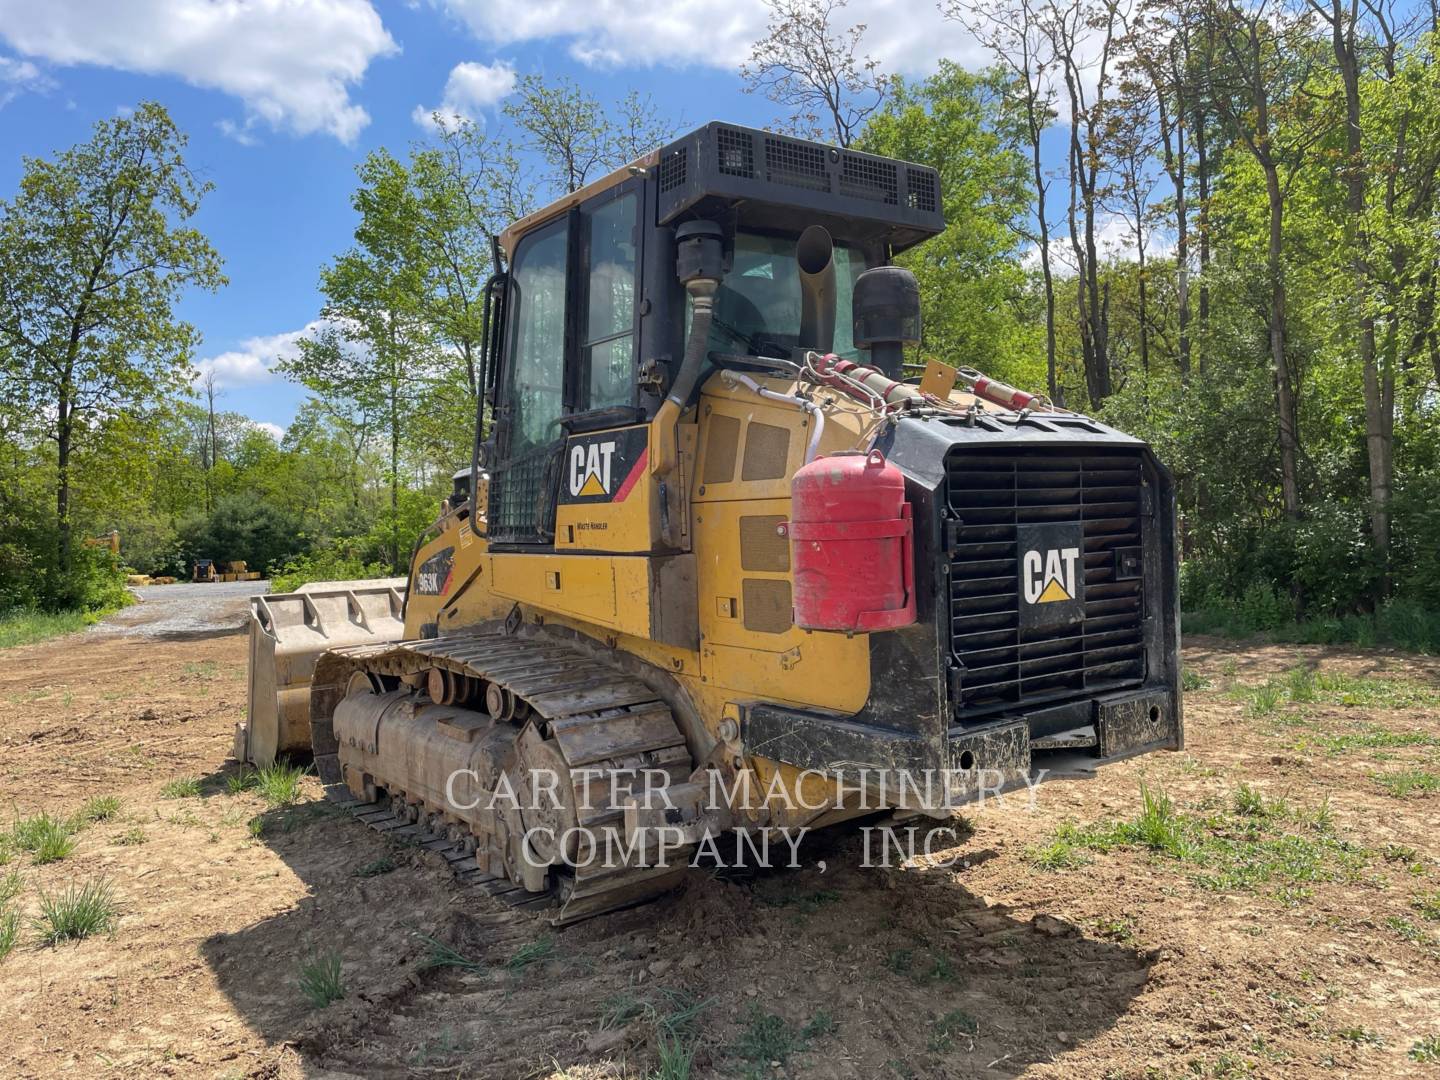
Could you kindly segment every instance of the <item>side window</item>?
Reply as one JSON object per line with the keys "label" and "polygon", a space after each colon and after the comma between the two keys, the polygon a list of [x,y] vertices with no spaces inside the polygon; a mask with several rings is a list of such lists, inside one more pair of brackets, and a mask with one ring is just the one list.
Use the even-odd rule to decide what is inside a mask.
{"label": "side window", "polygon": [[634,334],[637,254],[635,242],[638,206],[637,194],[631,193],[608,201],[586,216],[588,263],[584,325],[581,331],[585,409],[632,404],[635,390],[635,349]]}
{"label": "side window", "polygon": [[519,244],[512,267],[513,309],[511,360],[506,397],[512,409],[507,455],[512,458],[555,440],[561,434],[557,422],[563,411],[567,234],[565,220],[525,237]]}

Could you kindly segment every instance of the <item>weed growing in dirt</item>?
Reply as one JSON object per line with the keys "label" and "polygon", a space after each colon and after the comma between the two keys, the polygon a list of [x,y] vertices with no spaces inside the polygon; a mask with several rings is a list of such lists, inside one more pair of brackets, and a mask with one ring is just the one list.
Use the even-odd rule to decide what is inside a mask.
{"label": "weed growing in dirt", "polygon": [[1412,906],[1424,919],[1432,921],[1440,921],[1440,891],[1432,891],[1417,896],[1412,902]]}
{"label": "weed growing in dirt", "polygon": [[778,1062],[782,1067],[791,1054],[804,1050],[812,1037],[818,1034],[828,1034],[834,1030],[833,1023],[825,1013],[828,1023],[824,1031],[812,1031],[820,1013],[799,1031],[792,1027],[782,1017],[765,1013],[758,1004],[752,1003],[747,1014],[746,1027],[730,1052],[751,1065],[745,1074],[747,1078],[769,1075],[768,1068],[771,1062]]}
{"label": "weed growing in dirt", "polygon": [[888,954],[885,961],[885,967],[893,973],[905,975],[919,985],[941,982],[956,982],[959,977],[948,957],[942,954],[930,952],[923,957],[917,957],[915,951],[910,949],[898,949]]}
{"label": "weed growing in dirt", "polygon": [[322,1008],[345,997],[346,993],[343,977],[341,957],[338,952],[331,950],[310,956],[301,964],[299,976],[299,987],[303,995],[315,1009]]}
{"label": "weed growing in dirt", "polygon": [[1429,1064],[1440,1063],[1440,1034],[1433,1034],[1416,1041],[1407,1055],[1416,1062]]}
{"label": "weed growing in dirt", "polygon": [[1336,1030],[1335,1037],[1359,1045],[1365,1045],[1380,1046],[1384,1045],[1383,1039],[1375,1032],[1360,1026],[1350,1026]]}
{"label": "weed growing in dirt", "polygon": [[30,854],[34,863],[40,865],[56,862],[68,856],[74,849],[77,842],[73,834],[74,830],[70,822],[54,817],[43,811],[29,817],[17,819],[12,826],[9,843],[15,848]]}
{"label": "weed growing in dirt", "polygon": [[0,964],[4,961],[13,950],[18,941],[21,915],[19,909],[3,903],[0,907]]}
{"label": "weed growing in dirt", "polygon": [[19,871],[10,871],[0,878],[0,907],[4,907],[22,892],[24,887],[24,880]]}
{"label": "weed growing in dirt", "polygon": [[537,939],[524,945],[519,949],[507,960],[505,965],[508,970],[518,971],[532,964],[549,958],[553,953],[555,948],[553,938],[547,934]]}
{"label": "weed growing in dirt", "polygon": [[962,1036],[972,1041],[979,1035],[979,1023],[974,1017],[962,1010],[957,1009],[946,1013],[932,1023],[927,1047],[933,1052],[943,1053],[951,1049],[957,1036]]}
{"label": "weed growing in dirt", "polygon": [[164,784],[160,790],[161,797],[167,799],[179,799],[196,797],[200,795],[200,779],[192,776],[185,776],[172,779]]}
{"label": "weed growing in dirt", "polygon": [[94,797],[85,802],[72,818],[72,824],[77,828],[93,823],[111,820],[118,814],[122,804],[118,796],[106,795]]}
{"label": "weed growing in dirt", "polygon": [[456,968],[464,970],[481,971],[486,967],[482,962],[470,959],[452,947],[428,935],[418,933],[414,935],[428,947],[428,956],[421,962],[420,971],[441,968]]}
{"label": "weed growing in dirt", "polygon": [[1409,769],[1383,774],[1371,774],[1371,778],[1390,795],[1401,798],[1413,795],[1425,795],[1440,791],[1440,774],[1418,769]]}
{"label": "weed growing in dirt", "polygon": [[142,828],[137,826],[131,828],[116,839],[116,843],[123,846],[136,846],[141,845],[147,842],[148,838]]}
{"label": "weed growing in dirt", "polygon": [[54,945],[67,940],[78,941],[112,929],[118,917],[118,904],[109,881],[101,876],[81,883],[72,882],[59,893],[52,894],[41,889],[38,894],[40,916],[37,925],[43,944]]}
{"label": "weed growing in dirt", "polygon": [[623,994],[610,997],[603,1002],[599,1023],[600,1030],[609,1030],[621,1028],[645,1013],[647,1007],[645,1002],[633,995]]}
{"label": "weed growing in dirt", "polygon": [[[1318,881],[1357,880],[1369,853],[1333,834],[1328,802],[1308,814],[1297,813],[1280,800],[1265,800],[1259,792],[1243,783],[1232,795],[1232,813],[1203,818],[1180,812],[1166,794],[1141,785],[1142,810],[1133,820],[1080,826],[1066,822],[1057,829],[1052,847],[1056,861],[1070,858],[1079,848],[1107,853],[1118,848],[1141,848],[1170,857],[1192,869],[1192,880],[1204,889],[1257,891],[1261,885],[1273,885],[1276,898],[1292,904],[1309,896],[1304,886]],[[1303,823],[1304,833],[1286,832],[1286,824]]]}
{"label": "weed growing in dirt", "polygon": [[1385,919],[1386,926],[1408,943],[1423,947],[1430,947],[1433,943],[1431,936],[1422,928],[1409,919],[1402,916],[1390,916]]}
{"label": "weed growing in dirt", "polygon": [[226,777],[225,785],[227,793],[231,795],[236,795],[253,790],[257,783],[257,771],[242,764],[238,771]]}
{"label": "weed growing in dirt", "polygon": [[1034,866],[1040,869],[1050,871],[1059,871],[1075,869],[1089,864],[1092,860],[1065,837],[1057,835],[1056,839],[1044,846],[1030,846],[1025,849],[1023,857]]}
{"label": "weed growing in dirt", "polygon": [[1182,690],[1189,692],[1201,691],[1209,689],[1211,684],[1207,678],[1190,668],[1182,666],[1181,679]]}
{"label": "weed growing in dirt", "polygon": [[397,868],[397,864],[391,856],[384,855],[359,867],[351,875],[358,878],[366,878],[380,876],[392,872]]}
{"label": "weed growing in dirt", "polygon": [[288,760],[281,760],[260,769],[255,775],[254,789],[272,806],[285,806],[293,803],[299,798],[301,781],[309,768],[291,765]]}

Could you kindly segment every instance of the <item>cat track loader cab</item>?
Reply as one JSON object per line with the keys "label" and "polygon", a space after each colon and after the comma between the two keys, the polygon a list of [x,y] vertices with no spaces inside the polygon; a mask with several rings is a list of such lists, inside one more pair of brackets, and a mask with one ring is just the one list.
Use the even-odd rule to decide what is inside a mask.
{"label": "cat track loader cab", "polygon": [[486,287],[486,337],[474,456],[416,551],[404,591],[361,584],[254,601],[250,711],[236,750],[247,761],[312,752],[322,779],[367,822],[432,840],[466,879],[567,922],[653,897],[682,879],[687,853],[725,829],[825,826],[882,810],[944,818],[964,803],[1047,779],[1084,776],[1113,761],[1181,744],[1173,484],[1143,442],[935,356],[917,381],[902,362],[921,340],[919,288],[893,258],[944,229],[939,179],[932,168],[714,122],[513,224],[501,236],[506,266]]}

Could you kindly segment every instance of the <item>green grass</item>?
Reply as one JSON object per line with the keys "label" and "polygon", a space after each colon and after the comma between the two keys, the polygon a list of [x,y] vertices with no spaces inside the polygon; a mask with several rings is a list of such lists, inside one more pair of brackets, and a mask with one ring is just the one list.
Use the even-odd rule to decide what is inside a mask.
{"label": "green grass", "polygon": [[1201,816],[1180,811],[1166,794],[1142,784],[1140,812],[1132,819],[1081,826],[1067,821],[1058,827],[1050,847],[1039,849],[1051,864],[1070,865],[1086,851],[1106,853],[1119,849],[1139,849],[1179,864],[1197,886],[1210,890],[1261,892],[1268,887],[1272,896],[1289,905],[1308,898],[1308,886],[1320,881],[1358,881],[1370,853],[1334,834],[1328,800],[1309,813],[1294,810],[1279,800],[1267,800],[1251,786],[1243,784],[1232,794],[1230,812]]}
{"label": "green grass", "polygon": [[307,767],[291,765],[287,759],[282,759],[260,769],[255,774],[255,789],[270,806],[284,806],[295,802],[299,798],[301,781],[308,771]]}
{"label": "green grass", "polygon": [[1411,905],[1424,919],[1431,921],[1440,921],[1440,889],[1416,896]]}
{"label": "green grass", "polygon": [[[1435,706],[1440,703],[1440,691],[1427,685],[1407,680],[1358,677],[1338,672],[1318,672],[1302,666],[1258,685],[1232,685],[1230,696],[1245,703],[1247,716],[1254,718],[1270,716],[1288,706],[1323,705],[1380,709]],[[1333,752],[1341,752],[1354,746],[1409,745],[1436,745],[1440,740],[1418,733],[1395,733],[1369,724],[1357,737],[1342,735],[1334,746],[1324,743]]]}
{"label": "green grass", "polygon": [[884,963],[886,968],[894,973],[907,976],[918,985],[958,981],[959,977],[948,957],[940,953],[928,952],[919,957],[913,949],[898,949],[888,953]]}
{"label": "green grass", "polygon": [[1190,692],[1201,691],[1209,689],[1211,684],[1207,678],[1190,668],[1182,666],[1181,677],[1181,686],[1183,691]]}
{"label": "green grass", "polygon": [[1023,857],[1030,863],[1040,869],[1050,871],[1059,871],[1075,869],[1091,864],[1092,860],[1067,839],[1058,836],[1048,845],[1027,847]]}
{"label": "green grass", "polygon": [[746,1027],[732,1049],[740,1059],[765,1067],[771,1062],[779,1062],[782,1067],[791,1054],[804,1048],[804,1040],[799,1031],[790,1026],[782,1017],[764,1012],[757,1004],[752,1004],[749,1010]]}
{"label": "green grass", "polygon": [[21,917],[18,909],[7,904],[0,905],[0,964],[4,961],[13,950],[18,941],[20,928]]}
{"label": "green grass", "polygon": [[397,864],[390,855],[384,855],[359,867],[351,875],[358,878],[366,878],[380,876],[392,872],[397,868]]}
{"label": "green grass", "polygon": [[508,970],[517,971],[537,962],[547,959],[553,954],[555,947],[553,939],[550,935],[545,935],[520,947],[506,962],[505,966]]}
{"label": "green grass", "polygon": [[71,822],[50,816],[47,812],[42,811],[29,817],[17,819],[13,824],[10,833],[10,845],[16,849],[30,854],[33,862],[38,866],[59,861],[72,853],[78,841],[74,837],[74,828]]}
{"label": "green grass", "polygon": [[94,623],[109,612],[92,612],[70,611],[54,613],[22,610],[7,612],[0,616],[0,649],[4,649],[37,643],[81,630]]}
{"label": "green grass", "polygon": [[24,887],[24,880],[19,871],[8,871],[0,880],[0,907],[4,907],[22,892]]}
{"label": "green grass", "polygon": [[1404,940],[1412,944],[1424,947],[1429,947],[1434,943],[1430,934],[1409,919],[1402,916],[1389,916],[1385,921],[1386,926]]}
{"label": "green grass", "polygon": [[122,804],[118,796],[106,795],[91,798],[73,815],[72,821],[77,827],[113,819],[118,813]]}
{"label": "green grass", "polygon": [[104,877],[89,879],[82,883],[73,882],[57,893],[39,892],[40,917],[37,926],[43,943],[51,945],[70,940],[78,941],[112,929],[118,917],[118,905],[109,882]]}
{"label": "green grass", "polygon": [[1408,769],[1382,774],[1371,774],[1371,778],[1390,795],[1400,798],[1416,795],[1424,795],[1440,792],[1440,774],[1420,769]]}
{"label": "green grass", "polygon": [[227,794],[235,795],[254,790],[257,783],[257,771],[242,764],[237,772],[227,776],[225,783]]}
{"label": "green grass", "polygon": [[1408,1054],[1411,1059],[1419,1063],[1434,1064],[1440,1063],[1440,1034],[1434,1034],[1423,1037],[1414,1043]]}
{"label": "green grass", "polygon": [[117,838],[116,843],[123,846],[137,846],[148,842],[148,838],[142,828],[136,826],[131,828]]}
{"label": "green grass", "polygon": [[167,781],[160,789],[161,798],[172,799],[180,799],[196,797],[200,796],[200,781],[198,777],[190,776],[183,776]]}
{"label": "green grass", "polygon": [[301,964],[298,983],[302,994],[314,1008],[323,1008],[345,997],[346,993],[340,955],[332,950],[311,956]]}
{"label": "green grass", "polygon": [[429,970],[439,968],[456,968],[464,970],[481,971],[486,967],[482,962],[470,959],[452,947],[428,935],[417,933],[416,937],[428,946],[428,954],[421,964],[421,970]]}

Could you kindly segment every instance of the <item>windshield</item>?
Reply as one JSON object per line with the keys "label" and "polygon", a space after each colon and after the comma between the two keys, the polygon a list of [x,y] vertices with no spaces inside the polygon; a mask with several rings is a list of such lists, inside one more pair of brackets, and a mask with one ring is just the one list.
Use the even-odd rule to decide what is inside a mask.
{"label": "windshield", "polygon": [[[707,351],[788,357],[790,348],[799,344],[801,312],[801,290],[795,255],[797,237],[776,237],[738,231],[734,239],[733,265],[719,287]],[[833,352],[853,358],[851,299],[854,280],[866,267],[862,251],[836,242],[834,249],[836,276],[836,314]]]}

